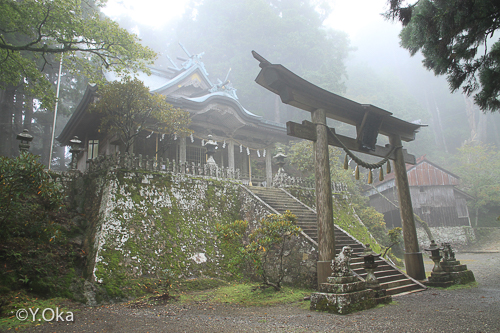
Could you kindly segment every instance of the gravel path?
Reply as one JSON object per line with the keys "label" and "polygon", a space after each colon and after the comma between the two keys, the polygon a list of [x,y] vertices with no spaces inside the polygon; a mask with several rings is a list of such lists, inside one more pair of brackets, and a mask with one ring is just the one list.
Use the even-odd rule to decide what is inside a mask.
{"label": "gravel path", "polygon": [[[264,307],[245,307],[223,304],[197,304],[183,305],[175,303],[147,308],[132,309],[123,304],[92,308],[86,308],[74,313],[75,321],[71,323],[53,323],[30,328],[25,332],[215,332],[500,332],[500,253],[459,253],[456,258],[469,267],[474,273],[479,286],[475,288],[456,290],[445,290],[429,289],[423,292],[396,297],[391,305],[343,316],[305,310],[295,305]],[[426,267],[432,267],[430,261],[426,260]]]}

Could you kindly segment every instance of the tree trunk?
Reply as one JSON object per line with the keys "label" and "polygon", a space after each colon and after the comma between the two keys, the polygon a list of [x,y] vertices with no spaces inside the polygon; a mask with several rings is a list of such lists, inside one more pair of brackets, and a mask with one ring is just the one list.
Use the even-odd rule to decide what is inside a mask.
{"label": "tree trunk", "polygon": [[29,96],[26,96],[25,99],[24,114],[23,129],[27,129],[30,133],[32,131],[32,127],[33,109],[33,98]]}
{"label": "tree trunk", "polygon": [[440,138],[442,142],[445,152],[447,153],[449,152],[448,149],[446,142],[446,140],[443,133],[444,132],[443,129],[442,124],[439,107],[438,107],[436,102],[434,100],[435,106],[435,110],[437,118],[437,122],[438,122]]}
{"label": "tree trunk", "polygon": [[427,109],[431,115],[432,117],[433,126],[431,126],[432,130],[433,130],[434,136],[435,145],[438,146],[440,145],[438,129],[435,123],[434,115],[430,107],[428,99],[427,93],[424,89],[425,100]]}
{"label": "tree trunk", "polygon": [[470,131],[470,137],[469,142],[473,142],[478,140],[477,126],[475,112],[474,108],[474,104],[471,98],[470,98],[463,94],[466,107],[467,108],[465,108],[468,120]]}
{"label": "tree trunk", "polygon": [[42,147],[41,158],[42,164],[48,166],[50,161],[50,155],[49,157],[51,138],[51,131],[52,127],[49,123],[45,123],[42,128],[43,128],[42,139]]}
{"label": "tree trunk", "polygon": [[11,85],[8,85],[5,90],[0,90],[0,155],[10,157],[12,156],[12,147],[14,143],[12,141],[13,133],[12,129],[13,125],[12,121],[12,117],[14,109],[14,98],[16,87]]}
{"label": "tree trunk", "polygon": [[[15,99],[13,123],[13,130],[12,137],[13,143],[16,138],[17,134],[23,132],[22,119],[23,112],[24,94],[24,89],[21,85],[16,92]],[[12,156],[18,156],[19,151],[16,147],[12,147]]]}
{"label": "tree trunk", "polygon": [[478,116],[478,126],[477,130],[478,134],[478,140],[483,143],[487,143],[487,116],[484,114],[476,107]]}
{"label": "tree trunk", "polygon": [[494,117],[492,114],[488,114],[489,121],[488,122],[492,124],[494,135],[494,137],[496,145],[500,147],[500,135],[499,130],[497,124],[499,118],[498,117]]}

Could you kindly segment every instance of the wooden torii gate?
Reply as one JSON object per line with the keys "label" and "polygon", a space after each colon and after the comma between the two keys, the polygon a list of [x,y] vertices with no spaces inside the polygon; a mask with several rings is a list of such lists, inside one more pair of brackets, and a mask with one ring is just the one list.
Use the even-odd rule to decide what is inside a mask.
{"label": "wooden torii gate", "polygon": [[[371,105],[360,104],[327,91],[301,78],[280,64],[272,64],[254,51],[251,53],[260,63],[261,70],[255,81],[263,87],[280,96],[282,102],[310,112],[312,122],[306,121],[302,123],[287,122],[287,133],[292,136],[309,140],[314,142],[318,236],[318,260],[317,264],[318,284],[326,281],[331,272],[330,264],[335,255],[335,243],[333,217],[333,208],[328,150],[328,145],[340,146],[339,139],[350,150],[380,157],[387,157],[394,161],[395,176],[399,199],[405,249],[404,256],[407,274],[417,280],[425,280],[425,272],[422,255],[419,249],[405,163],[416,164],[415,157],[402,148],[402,141],[412,141],[421,125],[407,122],[392,116],[392,113]],[[356,126],[357,138],[351,138],[334,133],[334,129],[327,127],[326,118],[332,119]],[[375,145],[378,133],[389,137],[389,144],[384,147]],[[327,135],[331,130],[335,135]]]}

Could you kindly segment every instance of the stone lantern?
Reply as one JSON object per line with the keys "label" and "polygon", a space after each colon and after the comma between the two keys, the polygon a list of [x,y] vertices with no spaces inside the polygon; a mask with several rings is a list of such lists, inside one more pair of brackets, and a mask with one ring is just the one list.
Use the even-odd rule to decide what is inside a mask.
{"label": "stone lantern", "polygon": [[19,147],[20,153],[27,152],[29,152],[28,151],[30,147],[30,143],[33,139],[33,136],[29,134],[28,130],[26,129],[24,129],[22,133],[19,133],[16,137],[16,139],[20,141]]}
{"label": "stone lantern", "polygon": [[443,271],[440,264],[440,261],[442,257],[440,253],[441,250],[443,250],[443,247],[439,247],[435,242],[434,240],[431,240],[431,244],[430,244],[429,248],[423,249],[426,251],[432,252],[431,253],[430,259],[433,260],[434,264],[432,271],[438,273]]}
{"label": "stone lantern", "polygon": [[214,156],[216,152],[217,143],[214,141],[213,140],[212,135],[208,135],[208,140],[205,144],[205,146],[207,150],[206,155],[207,153],[207,164],[209,164],[211,166],[215,166],[216,164],[214,157]]}
{"label": "stone lantern", "polygon": [[79,153],[81,152],[82,148],[80,147],[81,141],[77,136],[75,136],[69,141],[70,143],[70,153],[72,154],[71,161],[71,169],[76,169],[76,159]]}
{"label": "stone lantern", "polygon": [[276,164],[278,165],[279,169],[278,168],[278,173],[283,172],[283,167],[285,164],[285,157],[286,159],[287,155],[283,154],[282,148],[280,146],[278,149],[278,153],[273,157],[276,159]]}
{"label": "stone lantern", "polygon": [[367,273],[365,280],[368,288],[376,290],[380,289],[380,285],[374,273],[375,270],[378,265],[375,261],[381,255],[376,253],[371,249],[370,244],[366,244],[366,247],[363,253],[358,256],[362,257],[364,261],[364,268]]}
{"label": "stone lantern", "polygon": [[443,287],[445,288],[451,286],[453,283],[453,279],[449,272],[445,271],[442,267],[440,261],[442,257],[440,251],[444,249],[443,247],[439,247],[432,239],[430,246],[423,250],[431,252],[430,260],[431,258],[434,262],[434,266],[432,270],[431,275],[426,283],[428,286],[437,287]]}

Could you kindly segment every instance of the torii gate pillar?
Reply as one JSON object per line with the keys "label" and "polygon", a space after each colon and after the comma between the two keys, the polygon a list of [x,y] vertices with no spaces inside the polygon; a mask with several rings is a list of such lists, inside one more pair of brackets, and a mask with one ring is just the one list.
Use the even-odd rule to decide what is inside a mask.
{"label": "torii gate pillar", "polygon": [[[279,64],[273,64],[252,50],[253,55],[260,63],[261,70],[256,79],[258,84],[280,96],[282,102],[312,113],[312,123],[304,121],[302,125],[287,121],[287,131],[289,135],[315,142],[316,192],[318,220],[318,283],[324,282],[329,273],[329,265],[335,254],[333,215],[328,156],[328,145],[341,146],[339,140],[350,150],[381,157],[394,159],[405,246],[405,261],[408,275],[417,280],[425,279],[423,260],[418,245],[405,163],[415,164],[415,157],[404,152],[400,141],[414,141],[416,133],[422,125],[408,122],[394,117],[392,113],[374,106],[355,102],[327,91],[303,79]],[[356,126],[357,138],[352,138],[336,134],[334,138],[327,135],[326,118],[332,119]],[[388,135],[392,147],[400,147],[391,153],[391,147],[376,146],[377,134]]]}
{"label": "torii gate pillar", "polygon": [[333,203],[331,189],[331,182],[329,161],[328,140],[328,136],[326,118],[326,113],[324,109],[317,109],[311,113],[312,123],[316,124],[316,141],[314,141],[315,165],[316,197],[318,236],[318,249],[317,276],[318,286],[322,283],[326,283],[328,276],[332,274],[331,263],[335,256],[335,243],[333,217]]}
{"label": "torii gate pillar", "polygon": [[[407,274],[411,277],[417,280],[426,280],[425,271],[422,254],[419,249],[413,211],[406,166],[403,155],[403,149],[396,149],[394,163],[396,186],[397,186],[401,220],[402,224],[405,252],[404,257]],[[402,147],[402,142],[399,135],[390,135],[389,140],[391,145],[397,147]]]}

